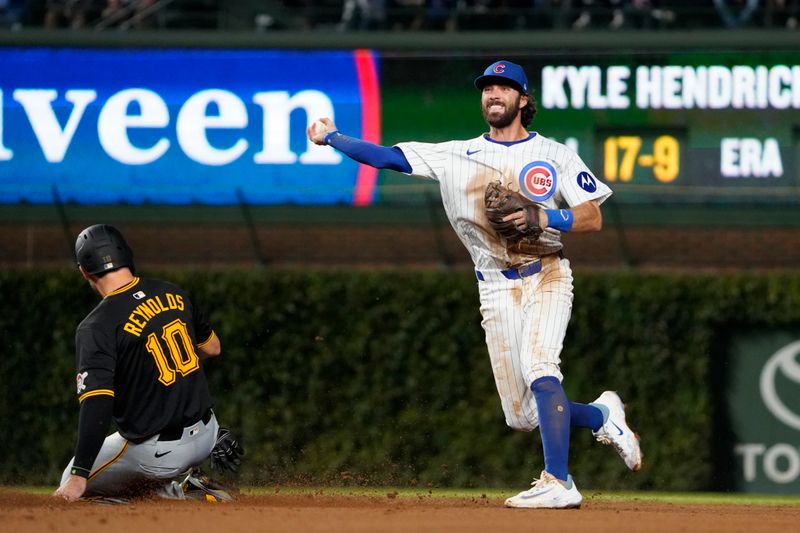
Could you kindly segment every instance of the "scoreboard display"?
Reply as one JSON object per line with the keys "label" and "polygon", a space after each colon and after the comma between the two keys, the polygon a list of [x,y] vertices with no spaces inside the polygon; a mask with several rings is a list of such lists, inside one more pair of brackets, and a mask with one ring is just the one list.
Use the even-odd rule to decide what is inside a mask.
{"label": "scoreboard display", "polygon": [[[537,103],[537,113],[529,129],[568,145],[577,152],[593,172],[613,188],[615,200],[630,203],[783,203],[791,206],[800,203],[800,46],[769,47],[768,38],[763,45],[750,42],[739,50],[731,39],[719,45],[702,46],[688,43],[680,48],[666,36],[663,42],[640,46],[602,42],[592,49],[583,40],[572,47],[518,47],[509,51],[451,54],[383,54],[381,63],[384,145],[412,139],[433,142],[474,137],[487,128],[478,107],[479,95],[472,82],[488,65],[502,58],[522,65]],[[396,178],[384,174],[386,182]]]}
{"label": "scoreboard display", "polygon": [[54,198],[84,204],[237,204],[370,204],[410,196],[412,201],[425,202],[420,185],[395,187],[385,171],[380,182],[374,169],[307,141],[304,128],[317,116],[330,116],[346,134],[387,145],[406,140],[435,141],[474,137],[486,128],[478,109],[479,95],[472,83],[488,64],[503,58],[523,65],[539,110],[530,128],[573,148],[599,178],[611,185],[617,200],[633,202],[800,202],[800,48],[727,50],[692,48],[675,51],[664,48],[634,49],[521,49],[511,53],[444,50],[400,52],[386,48],[320,50],[207,48],[0,47],[0,204],[54,202]]}
{"label": "scoreboard display", "polygon": [[614,54],[591,60],[582,56],[558,57],[559,61],[541,61],[538,57],[518,58],[534,80],[539,113],[531,127],[570,146],[577,151],[598,176],[613,186],[622,197],[631,200],[654,197],[683,201],[771,201],[782,197],[796,202],[800,179],[800,50],[796,52],[684,52],[676,54]]}
{"label": "scoreboard display", "polygon": [[602,175],[606,181],[631,182],[638,170],[638,182],[648,179],[648,169],[652,170],[652,177],[662,183],[671,183],[677,179],[681,169],[680,156],[681,151],[679,138],[683,137],[678,131],[671,134],[641,135],[617,135],[614,131],[601,134],[603,167]]}

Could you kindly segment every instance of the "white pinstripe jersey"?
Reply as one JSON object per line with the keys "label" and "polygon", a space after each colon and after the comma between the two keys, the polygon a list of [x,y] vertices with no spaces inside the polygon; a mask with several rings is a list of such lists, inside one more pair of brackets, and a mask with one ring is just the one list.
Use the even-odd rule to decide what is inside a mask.
{"label": "white pinstripe jersey", "polygon": [[395,145],[401,149],[412,167],[410,174],[439,181],[444,208],[451,224],[468,250],[477,269],[502,269],[527,263],[541,256],[559,251],[562,247],[559,231],[548,228],[535,243],[521,252],[509,249],[489,224],[484,212],[484,191],[489,182],[498,180],[547,209],[570,207],[594,199],[601,203],[612,193],[608,186],[596,179],[578,155],[564,145],[532,132],[527,139],[509,143],[493,141],[485,134],[471,140],[456,140],[439,143],[403,142]]}

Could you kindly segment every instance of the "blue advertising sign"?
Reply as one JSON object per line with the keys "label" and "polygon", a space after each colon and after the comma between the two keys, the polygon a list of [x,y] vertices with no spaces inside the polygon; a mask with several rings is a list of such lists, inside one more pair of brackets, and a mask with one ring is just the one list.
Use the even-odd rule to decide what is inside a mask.
{"label": "blue advertising sign", "polygon": [[341,51],[220,50],[199,49],[107,49],[0,48],[0,203],[52,203],[56,194],[62,201],[89,204],[139,203],[174,204],[234,204],[242,197],[250,204],[370,204],[373,199],[377,171],[342,156],[330,147],[311,144],[305,136],[306,127],[318,117],[330,117],[343,132],[375,142],[380,142],[380,97],[375,53],[367,50]]}

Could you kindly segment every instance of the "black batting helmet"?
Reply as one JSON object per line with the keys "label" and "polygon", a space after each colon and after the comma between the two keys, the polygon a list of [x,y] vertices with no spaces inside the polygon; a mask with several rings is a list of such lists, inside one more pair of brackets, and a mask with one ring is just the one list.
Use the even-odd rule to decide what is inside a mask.
{"label": "black batting helmet", "polygon": [[75,254],[77,262],[88,274],[96,275],[123,267],[128,267],[133,273],[135,270],[132,251],[120,231],[111,225],[103,224],[97,224],[84,229],[78,236],[75,246]]}

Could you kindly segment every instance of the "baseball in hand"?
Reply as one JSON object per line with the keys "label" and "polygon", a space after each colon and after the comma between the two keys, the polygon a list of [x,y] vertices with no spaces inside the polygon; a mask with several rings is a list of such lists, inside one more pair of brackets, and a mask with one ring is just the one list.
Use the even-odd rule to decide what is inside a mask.
{"label": "baseball in hand", "polygon": [[311,128],[312,133],[315,137],[318,136],[324,136],[328,127],[320,120],[316,120],[316,121],[312,123]]}
{"label": "baseball in hand", "polygon": [[306,132],[309,140],[318,145],[325,145],[324,139],[326,134],[331,131],[335,130],[335,126],[329,118],[323,118],[315,121],[309,125]]}

